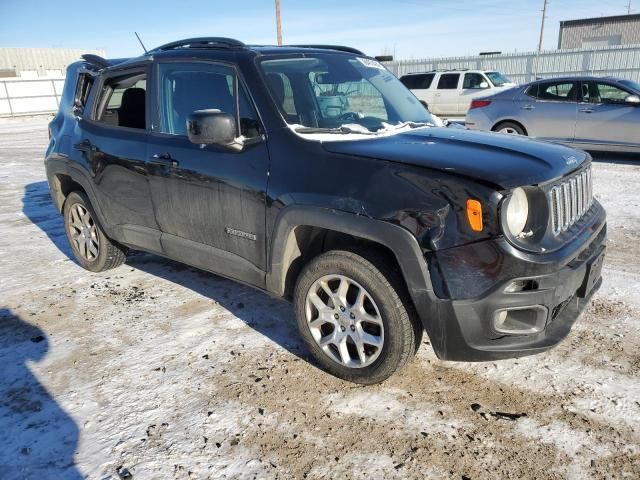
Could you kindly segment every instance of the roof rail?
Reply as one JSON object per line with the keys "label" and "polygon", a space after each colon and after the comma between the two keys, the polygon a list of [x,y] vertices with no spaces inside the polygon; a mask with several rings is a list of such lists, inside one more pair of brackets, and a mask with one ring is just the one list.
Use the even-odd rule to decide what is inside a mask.
{"label": "roof rail", "polygon": [[336,45],[310,44],[312,45],[290,45],[291,47],[304,48],[325,49],[332,50],[341,51],[349,53],[361,55],[366,55],[361,51],[351,47]]}
{"label": "roof rail", "polygon": [[95,67],[100,70],[107,68],[112,65],[107,60],[100,56],[93,54],[84,54],[80,56],[83,60],[89,64],[89,66]]}
{"label": "roof rail", "polygon": [[233,38],[219,37],[200,37],[198,38],[193,38],[180,40],[168,43],[155,48],[149,51],[148,54],[181,48],[218,48],[225,49],[244,48],[246,45],[242,42]]}

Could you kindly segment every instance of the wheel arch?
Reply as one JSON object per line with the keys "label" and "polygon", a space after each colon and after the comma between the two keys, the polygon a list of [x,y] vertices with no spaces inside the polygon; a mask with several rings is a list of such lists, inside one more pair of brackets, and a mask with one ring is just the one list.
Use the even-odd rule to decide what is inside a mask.
{"label": "wheel arch", "polygon": [[497,131],[499,126],[505,123],[512,123],[518,125],[523,130],[525,135],[529,136],[528,130],[527,129],[522,122],[512,119],[508,118],[506,119],[502,119],[498,121],[492,126],[491,131],[493,132]]}
{"label": "wheel arch", "polygon": [[423,315],[435,299],[428,267],[416,238],[407,230],[395,224],[363,216],[321,207],[291,206],[282,210],[277,218],[272,232],[269,255],[270,268],[266,276],[266,289],[277,296],[286,297],[303,265],[316,255],[331,248],[343,246],[345,241],[352,239],[369,247],[381,249],[390,255],[399,268],[410,296],[424,325],[425,319]]}

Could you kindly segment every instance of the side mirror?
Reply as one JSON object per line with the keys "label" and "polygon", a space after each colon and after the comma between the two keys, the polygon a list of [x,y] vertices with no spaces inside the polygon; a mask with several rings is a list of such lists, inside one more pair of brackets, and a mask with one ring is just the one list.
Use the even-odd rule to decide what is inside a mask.
{"label": "side mirror", "polygon": [[488,82],[484,81],[480,83],[479,86],[481,89],[485,89],[489,88],[489,86]]}
{"label": "side mirror", "polygon": [[236,137],[236,122],[233,116],[229,114],[216,109],[208,109],[206,110],[197,110],[191,113],[187,119],[187,131],[189,139],[192,143],[199,144],[213,144],[225,146],[231,145],[234,141]]}
{"label": "side mirror", "polygon": [[625,103],[635,105],[640,105],[640,97],[639,95],[631,94],[633,95],[628,95],[624,100]]}

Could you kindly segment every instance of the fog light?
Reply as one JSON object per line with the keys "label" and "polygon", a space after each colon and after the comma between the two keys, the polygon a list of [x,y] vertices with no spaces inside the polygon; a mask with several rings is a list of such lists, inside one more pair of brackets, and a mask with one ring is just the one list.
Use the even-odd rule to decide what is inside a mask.
{"label": "fog light", "polygon": [[540,332],[545,326],[548,314],[547,308],[538,304],[537,306],[519,307],[495,311],[493,323],[495,332],[510,335],[533,334]]}

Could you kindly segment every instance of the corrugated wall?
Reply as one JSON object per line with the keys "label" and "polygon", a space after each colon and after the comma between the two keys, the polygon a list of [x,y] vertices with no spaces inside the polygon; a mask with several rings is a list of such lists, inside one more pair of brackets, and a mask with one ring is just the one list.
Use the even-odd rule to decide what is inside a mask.
{"label": "corrugated wall", "polygon": [[525,83],[539,77],[556,77],[566,75],[578,75],[615,76],[640,81],[640,43],[639,45],[589,49],[557,50],[484,56],[454,57],[386,62],[385,65],[398,76],[408,73],[461,68],[489,70],[496,70],[505,74],[518,83]]}
{"label": "corrugated wall", "polygon": [[105,56],[105,50],[79,49],[37,48],[8,48],[2,47],[0,50],[0,70],[16,70],[19,77],[21,72],[37,72],[38,77],[52,76],[47,74],[47,71],[59,71],[64,73],[68,65],[80,59],[81,54],[88,53]]}
{"label": "corrugated wall", "polygon": [[559,48],[567,49],[580,48],[597,45],[586,45],[584,43],[614,41],[618,41],[620,45],[635,45],[640,44],[640,19],[633,18],[631,19],[623,19],[612,21],[604,21],[585,24],[565,24],[561,23],[561,29],[559,37]]}

